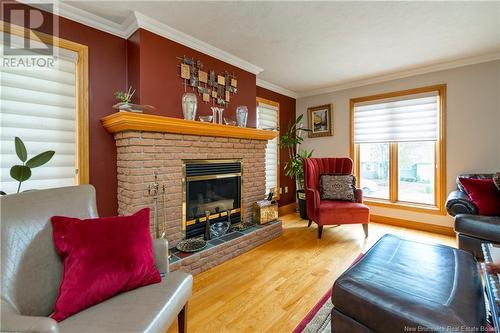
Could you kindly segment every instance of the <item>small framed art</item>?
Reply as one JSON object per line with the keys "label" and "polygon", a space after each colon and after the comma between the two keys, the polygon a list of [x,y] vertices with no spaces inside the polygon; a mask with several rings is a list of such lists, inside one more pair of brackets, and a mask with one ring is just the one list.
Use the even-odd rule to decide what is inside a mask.
{"label": "small framed art", "polygon": [[333,136],[333,132],[332,111],[332,104],[327,104],[325,105],[317,106],[308,108],[308,126],[310,130],[307,135],[311,138],[329,136]]}

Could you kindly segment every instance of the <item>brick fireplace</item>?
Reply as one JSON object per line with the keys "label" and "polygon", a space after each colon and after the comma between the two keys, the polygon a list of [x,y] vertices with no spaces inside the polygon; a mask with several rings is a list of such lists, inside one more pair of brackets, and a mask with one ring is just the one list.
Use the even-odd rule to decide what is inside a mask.
{"label": "brick fireplace", "polygon": [[[239,161],[241,166],[241,203],[230,202],[227,207],[219,203],[211,206],[213,218],[229,208],[241,219],[251,219],[252,204],[265,197],[265,150],[268,140],[276,136],[275,132],[190,121],[158,116],[119,112],[103,119],[104,126],[115,136],[117,151],[118,198],[118,211],[120,215],[132,214],[143,207],[151,208],[151,227],[153,232],[153,196],[148,192],[148,188],[156,179],[161,188],[157,204],[159,208],[158,223],[159,234],[165,233],[171,248],[186,237],[186,221],[193,221],[193,216],[186,220],[186,176],[185,171],[186,163],[205,161]],[[222,244],[215,244],[203,252],[189,256],[177,255],[177,260],[171,264],[171,269],[181,269],[197,273],[250,249],[265,241],[279,236],[282,232],[281,223],[274,223],[266,227],[259,227],[255,232],[242,234]],[[231,253],[226,249],[231,248],[235,249]],[[161,193],[165,187],[165,196]]]}

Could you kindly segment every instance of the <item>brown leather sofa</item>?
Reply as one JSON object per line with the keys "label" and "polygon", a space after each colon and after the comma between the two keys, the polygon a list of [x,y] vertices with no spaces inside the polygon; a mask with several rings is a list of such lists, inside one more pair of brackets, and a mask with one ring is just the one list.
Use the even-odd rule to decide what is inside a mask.
{"label": "brown leather sofa", "polygon": [[178,316],[181,330],[185,325],[185,307],[192,292],[192,276],[183,272],[168,272],[168,242],[162,238],[153,241],[156,266],[160,272],[165,274],[161,282],[123,293],[74,315],[58,323],[49,317],[58,293],[62,270],[62,264],[54,248],[50,218],[55,215],[70,216],[80,218],[88,218],[97,217],[94,187],[88,185],[27,192],[0,197],[1,218],[1,309],[0,332],[40,332],[45,333],[72,332],[165,332]]}

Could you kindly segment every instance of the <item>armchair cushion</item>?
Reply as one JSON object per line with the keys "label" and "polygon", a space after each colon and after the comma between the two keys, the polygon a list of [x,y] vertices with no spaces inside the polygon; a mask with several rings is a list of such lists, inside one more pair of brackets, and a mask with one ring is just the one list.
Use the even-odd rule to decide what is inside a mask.
{"label": "armchair cushion", "polygon": [[333,200],[356,201],[355,193],[355,189],[356,181],[354,176],[349,174],[322,174],[320,177],[320,192],[322,200],[327,199]]}
{"label": "armchair cushion", "polygon": [[58,323],[59,333],[83,333],[110,332],[133,333],[138,332],[147,333],[166,332],[191,296],[193,279],[191,275],[180,271],[170,272],[160,283],[145,286],[125,293],[118,294],[106,301],[88,308]]}
{"label": "armchair cushion", "polygon": [[125,216],[82,220],[74,218],[56,216],[52,218],[54,242],[56,250],[63,261],[63,277],[59,290],[59,294],[54,307],[54,313],[50,316],[55,320],[60,321],[88,307],[103,301],[119,293],[162,281],[160,275],[155,266],[149,224],[149,209],[144,209],[131,216]]}
{"label": "armchair cushion", "polygon": [[493,179],[476,179],[461,177],[459,177],[460,182],[463,187],[473,203],[478,209],[480,215],[500,215],[500,191],[497,190],[494,184]]}
{"label": "armchair cushion", "polygon": [[369,222],[369,207],[361,203],[341,201],[331,200],[321,200],[319,208],[319,218],[316,222],[321,225],[324,224],[353,224],[357,223],[366,224]]}

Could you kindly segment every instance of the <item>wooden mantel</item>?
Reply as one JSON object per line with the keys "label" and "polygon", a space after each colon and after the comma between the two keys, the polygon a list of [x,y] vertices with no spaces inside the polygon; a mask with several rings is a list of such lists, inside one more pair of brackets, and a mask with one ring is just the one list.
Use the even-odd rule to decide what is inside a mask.
{"label": "wooden mantel", "polygon": [[140,131],[181,134],[221,137],[263,140],[270,140],[274,138],[278,135],[278,131],[263,130],[252,128],[246,128],[196,121],[187,120],[163,116],[126,112],[117,112],[101,119],[102,124],[109,132],[114,133],[125,131]]}

